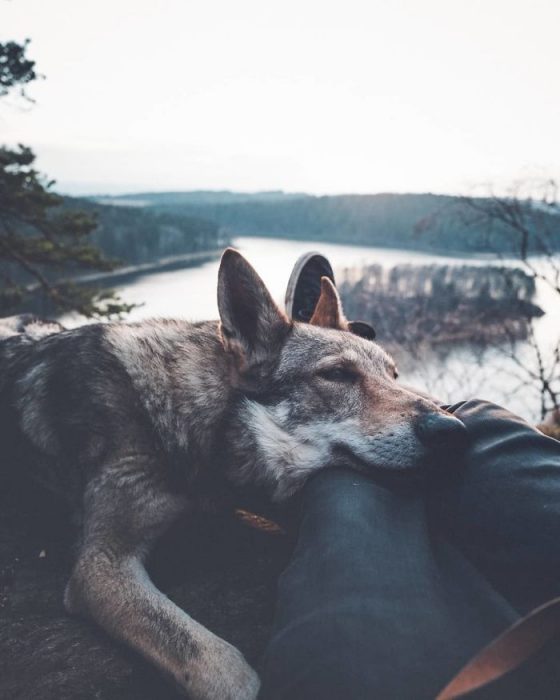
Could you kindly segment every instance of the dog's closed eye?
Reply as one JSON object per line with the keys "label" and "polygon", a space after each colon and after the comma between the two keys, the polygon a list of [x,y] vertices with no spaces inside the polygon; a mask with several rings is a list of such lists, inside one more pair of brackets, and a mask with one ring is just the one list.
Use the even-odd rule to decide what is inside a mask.
{"label": "dog's closed eye", "polygon": [[359,377],[358,373],[350,367],[338,366],[337,367],[333,367],[322,369],[317,372],[318,376],[328,381],[336,382],[354,383]]}

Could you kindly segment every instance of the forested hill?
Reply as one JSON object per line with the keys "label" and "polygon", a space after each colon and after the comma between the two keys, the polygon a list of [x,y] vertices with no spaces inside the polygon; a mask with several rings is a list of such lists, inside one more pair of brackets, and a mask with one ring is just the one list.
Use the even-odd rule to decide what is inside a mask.
{"label": "forested hill", "polygon": [[[132,205],[174,215],[185,214],[214,221],[232,235],[267,236],[426,250],[473,251],[489,251],[487,232],[483,226],[467,225],[458,211],[459,198],[432,194],[391,194],[316,196],[275,192],[265,192],[252,194],[229,192],[201,192],[148,193],[103,199],[111,202]],[[560,250],[560,217],[542,213],[542,217],[548,217],[554,230],[554,247]],[[506,250],[507,236],[493,237],[494,245]],[[429,219],[430,226],[421,226]]]}
{"label": "forested hill", "polygon": [[98,225],[90,240],[99,247],[107,257],[117,259],[125,266],[156,263],[162,260],[191,253],[201,253],[221,250],[229,241],[218,224],[185,211],[170,211],[134,206],[113,206],[97,203],[87,199],[67,198],[64,205],[69,208],[83,210],[96,216]]}

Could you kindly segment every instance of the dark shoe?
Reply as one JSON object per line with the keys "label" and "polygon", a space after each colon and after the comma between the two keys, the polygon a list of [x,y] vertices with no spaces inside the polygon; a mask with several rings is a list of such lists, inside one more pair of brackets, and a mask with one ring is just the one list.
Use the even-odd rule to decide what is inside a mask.
{"label": "dark shoe", "polygon": [[369,323],[362,321],[349,321],[348,324],[348,330],[354,334],[369,340],[375,340],[376,334],[374,328]]}
{"label": "dark shoe", "polygon": [[[299,257],[293,269],[287,287],[285,298],[286,311],[289,317],[299,322],[309,322],[313,314],[321,293],[321,277],[327,277],[335,284],[334,274],[331,265],[326,257],[316,252],[308,252]],[[349,321],[348,330],[354,334],[370,340],[375,340],[375,331],[371,325],[362,321]]]}
{"label": "dark shoe", "polygon": [[313,314],[321,292],[321,277],[328,277],[334,284],[335,282],[333,270],[327,258],[316,252],[308,252],[299,257],[293,269],[288,283],[285,298],[285,305],[288,316],[296,321],[309,322]]}

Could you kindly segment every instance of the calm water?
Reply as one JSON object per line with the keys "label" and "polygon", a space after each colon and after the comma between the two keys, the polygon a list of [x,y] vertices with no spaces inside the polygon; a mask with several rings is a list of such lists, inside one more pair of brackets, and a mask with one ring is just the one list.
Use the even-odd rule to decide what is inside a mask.
{"label": "calm water", "polygon": [[[453,402],[474,395],[504,404],[532,421],[538,418],[538,397],[528,388],[520,385],[519,369],[498,349],[491,349],[478,356],[468,349],[460,349],[442,361],[429,357],[409,368],[405,358],[397,358],[406,368],[402,374],[403,380],[433,392],[443,400]],[[294,262],[300,254],[309,250],[319,250],[330,258],[336,271],[348,267],[374,263],[389,266],[401,263],[426,264],[488,264],[488,258],[477,257],[459,258],[407,251],[311,242],[261,238],[239,238],[233,243],[248,259],[263,278],[276,299],[282,302],[286,284]],[[198,267],[146,275],[118,288],[119,292],[127,302],[144,303],[130,314],[131,321],[155,316],[178,317],[193,320],[217,318],[216,287],[218,260]],[[545,346],[555,340],[560,329],[560,304],[555,294],[540,284],[536,300],[546,312],[545,316],[537,321],[537,332],[540,340]],[[520,351],[530,358],[530,348],[524,347]]]}

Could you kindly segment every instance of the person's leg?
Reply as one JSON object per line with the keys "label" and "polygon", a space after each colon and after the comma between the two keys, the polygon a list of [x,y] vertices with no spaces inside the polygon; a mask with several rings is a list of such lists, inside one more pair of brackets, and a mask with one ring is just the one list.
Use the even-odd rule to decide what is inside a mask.
{"label": "person's leg", "polygon": [[482,400],[470,400],[449,409],[466,424],[470,440],[464,469],[449,481],[444,481],[432,491],[431,513],[436,517],[435,524],[481,570],[518,610],[525,612],[560,593],[560,442],[543,434],[503,408]]}
{"label": "person's leg", "polygon": [[[473,654],[510,624],[517,615],[463,557],[428,529],[423,495],[391,491],[356,473],[327,469],[310,481],[305,488],[303,514],[297,549],[280,582],[275,627],[261,668],[263,700],[323,699],[328,700],[379,698],[401,700],[431,699]],[[526,698],[535,688],[521,680],[502,694],[481,697]]]}
{"label": "person's leg", "polygon": [[[512,613],[487,582],[477,573],[450,546],[429,538],[422,508],[401,523],[395,507],[391,512],[379,507],[379,499],[369,498],[369,507],[378,509],[376,518],[361,509],[360,530],[352,529],[353,517],[345,521],[336,505],[348,500],[339,483],[325,502],[329,489],[314,491],[313,484],[332,477],[327,473],[307,487],[306,518],[295,560],[282,579],[276,627],[264,662],[264,698],[343,697],[428,697],[423,691],[440,676],[439,688],[459,669],[449,659],[461,658],[460,666],[490,638],[487,627],[496,616],[502,616],[501,632]],[[484,402],[467,402],[455,408],[471,432],[472,442],[465,471],[455,483],[438,488],[431,511],[437,526],[476,563],[522,612],[559,591],[559,565],[560,469],[558,443],[546,442],[536,432],[501,409]],[[517,672],[472,696],[478,698],[557,697],[545,653]],[[312,276],[319,277],[310,265],[291,275],[292,287]],[[465,611],[484,611],[488,605],[492,612],[485,621]],[[477,637],[484,640],[468,653],[469,641]],[[359,545],[361,535],[372,544],[372,550]],[[403,626],[407,611],[412,611],[412,625]],[[414,546],[405,547],[407,531]],[[358,489],[360,502],[367,489]],[[414,668],[422,673],[414,681]],[[418,547],[418,536],[425,546]]]}

